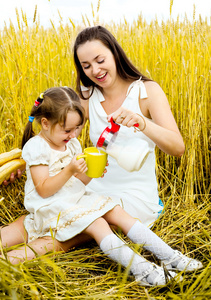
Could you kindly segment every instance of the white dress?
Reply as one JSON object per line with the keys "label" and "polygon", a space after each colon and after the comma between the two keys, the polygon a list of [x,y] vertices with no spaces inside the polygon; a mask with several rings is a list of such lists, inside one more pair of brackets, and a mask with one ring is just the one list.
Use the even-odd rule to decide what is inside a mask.
{"label": "white dress", "polygon": [[66,150],[63,152],[52,149],[44,139],[39,136],[35,136],[28,141],[25,145],[22,152],[22,156],[26,163],[26,168],[27,180],[25,186],[25,194],[24,203],[25,207],[29,212],[25,219],[24,224],[28,234],[28,242],[32,241],[38,237],[49,236],[53,235],[59,241],[65,241],[80,233],[96,219],[102,216],[118,204],[122,205],[119,199],[113,201],[111,197],[107,197],[94,193],[86,192],[85,186],[80,180],[73,176],[65,184],[57,193],[47,198],[43,198],[37,193],[31,177],[30,166],[40,165],[41,164],[49,166],[49,172],[51,177],[60,172],[62,168],[68,164],[75,154],[82,152],[79,142],[75,137],[68,142]]}
{"label": "white dress", "polygon": [[[110,197],[117,196],[121,198],[123,202],[123,207],[129,214],[138,219],[147,226],[152,226],[155,220],[157,219],[163,208],[162,202],[159,200],[157,182],[155,171],[155,155],[154,151],[155,145],[153,141],[151,140],[141,132],[134,133],[134,128],[129,128],[125,126],[121,126],[118,135],[118,141],[127,141],[131,138],[137,137],[147,142],[152,151],[148,156],[143,166],[139,171],[129,172],[119,166],[114,158],[108,155],[108,161],[109,165],[103,181],[98,179],[93,179],[88,185],[88,189],[90,190]],[[103,131],[107,126],[111,126],[107,119],[107,115],[101,104],[104,99],[103,94],[96,87],[93,93],[89,100],[90,138],[95,147],[99,137]],[[128,89],[128,92],[125,100],[122,106],[143,116],[139,104],[139,94],[141,99],[147,98],[146,90],[143,82],[140,79],[133,82]]]}

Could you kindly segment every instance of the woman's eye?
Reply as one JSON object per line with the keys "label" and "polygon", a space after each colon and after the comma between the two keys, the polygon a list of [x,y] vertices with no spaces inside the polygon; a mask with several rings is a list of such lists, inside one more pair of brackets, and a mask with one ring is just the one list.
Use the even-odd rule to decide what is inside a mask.
{"label": "woman's eye", "polygon": [[101,64],[104,63],[104,60],[102,60],[97,63]]}
{"label": "woman's eye", "polygon": [[87,69],[91,66],[87,65],[89,66],[85,66],[82,68]]}

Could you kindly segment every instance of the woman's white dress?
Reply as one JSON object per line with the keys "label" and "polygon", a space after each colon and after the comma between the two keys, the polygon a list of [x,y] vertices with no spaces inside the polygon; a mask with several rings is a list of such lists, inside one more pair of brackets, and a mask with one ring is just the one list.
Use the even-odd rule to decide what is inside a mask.
{"label": "woman's white dress", "polygon": [[97,194],[93,192],[87,192],[84,185],[80,180],[73,176],[65,184],[57,193],[47,198],[40,197],[36,190],[31,177],[30,166],[40,165],[40,164],[49,166],[49,172],[51,177],[60,172],[71,160],[73,156],[82,151],[79,141],[75,138],[71,139],[68,143],[65,151],[63,152],[52,149],[44,139],[39,136],[35,136],[28,141],[25,145],[22,152],[22,156],[26,163],[26,168],[27,180],[25,186],[25,194],[24,203],[25,207],[29,212],[25,219],[24,224],[28,234],[28,241],[30,242],[39,237],[48,236],[52,236],[61,241],[65,241],[80,233],[95,220],[103,215],[117,205],[122,203],[119,199],[114,199],[115,201],[110,197]]}
{"label": "woman's white dress", "polygon": [[[92,180],[87,186],[90,191],[93,191],[109,197],[120,197],[123,203],[123,207],[129,214],[138,219],[147,226],[152,226],[155,220],[157,219],[163,208],[162,202],[159,200],[157,182],[155,171],[155,155],[154,151],[155,147],[155,143],[142,133],[144,132],[134,132],[134,128],[129,128],[125,126],[121,126],[118,135],[118,141],[123,142],[127,141],[129,144],[131,138],[137,138],[146,141],[152,151],[148,156],[143,166],[139,171],[129,172],[119,166],[114,158],[108,155],[108,163],[107,172],[103,178],[97,178]],[[111,126],[107,119],[107,115],[101,104],[104,100],[103,95],[99,89],[95,88],[93,93],[89,100],[90,139],[95,147],[99,137],[103,131],[107,126]],[[147,97],[147,95],[144,83],[140,79],[132,83],[128,89],[127,95],[122,107],[135,112],[143,116],[139,104],[139,96],[144,101]]]}

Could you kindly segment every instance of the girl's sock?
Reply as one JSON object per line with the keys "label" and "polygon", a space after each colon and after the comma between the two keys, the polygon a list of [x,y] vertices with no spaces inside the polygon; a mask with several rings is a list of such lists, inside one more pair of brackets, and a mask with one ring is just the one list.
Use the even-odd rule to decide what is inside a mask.
{"label": "girl's sock", "polygon": [[[151,267],[152,269],[152,264],[141,256],[137,254],[131,249],[120,239],[114,234],[113,233],[108,235],[101,241],[100,246],[101,250],[111,259],[125,267],[127,267],[130,263],[130,270],[133,274],[135,276],[141,275],[141,276],[145,273],[143,272],[148,272]],[[148,276],[147,277],[147,282],[151,283],[152,285],[154,280],[158,274],[156,270],[152,270]]]}
{"label": "girl's sock", "polygon": [[129,231],[127,235],[131,241],[135,243],[142,244],[144,248],[148,250],[154,254],[158,259],[162,260],[171,258],[174,254],[174,250],[163,241],[152,231],[147,227],[140,222],[138,220],[131,228]]}

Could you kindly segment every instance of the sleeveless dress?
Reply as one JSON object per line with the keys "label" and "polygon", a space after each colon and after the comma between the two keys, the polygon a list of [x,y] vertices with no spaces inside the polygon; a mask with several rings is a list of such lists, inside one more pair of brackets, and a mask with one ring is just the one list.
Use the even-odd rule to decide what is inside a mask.
{"label": "sleeveless dress", "polygon": [[25,145],[22,152],[22,156],[26,163],[26,168],[27,180],[25,186],[25,193],[24,204],[29,213],[25,218],[24,225],[28,234],[28,243],[40,237],[53,235],[59,241],[66,241],[80,233],[94,221],[119,204],[121,205],[121,202],[118,198],[113,200],[111,197],[107,197],[91,192],[87,192],[84,185],[79,179],[74,176],[71,177],[60,190],[50,197],[42,198],[36,191],[30,172],[30,166],[40,165],[41,164],[49,166],[49,175],[53,176],[60,172],[71,160],[75,154],[83,152],[79,142],[76,138],[71,139],[67,144],[66,150],[63,152],[52,149],[46,141],[38,135],[30,139]]}
{"label": "sleeveless dress", "polygon": [[[107,196],[111,197],[115,196],[120,197],[123,203],[123,208],[132,216],[138,219],[147,226],[152,226],[154,222],[158,217],[162,211],[163,205],[159,198],[158,193],[157,181],[155,171],[155,155],[154,151],[155,147],[155,143],[142,133],[144,132],[134,132],[134,128],[129,128],[125,126],[121,126],[118,135],[118,140],[124,142],[132,138],[138,138],[147,142],[149,147],[153,150],[151,151],[143,165],[139,171],[129,172],[119,166],[114,158],[108,155],[108,163],[107,172],[104,176],[104,178],[95,178],[87,186],[88,190]],[[111,126],[107,119],[107,115],[101,104],[104,100],[103,95],[99,89],[95,88],[93,93],[89,100],[90,139],[95,147],[99,137],[103,131],[107,126]],[[135,112],[143,116],[139,104],[139,97],[143,99],[147,98],[147,95],[144,83],[140,80],[135,81],[129,86],[126,98],[122,106],[127,109]]]}

